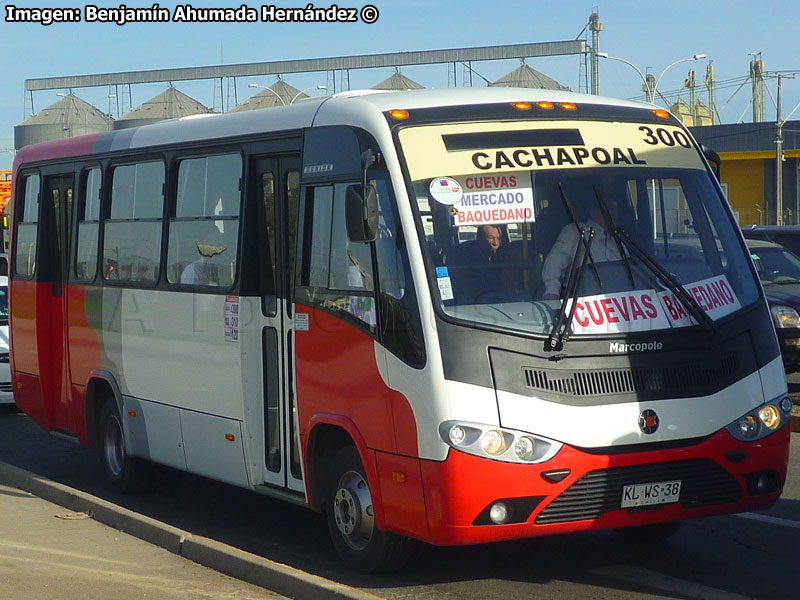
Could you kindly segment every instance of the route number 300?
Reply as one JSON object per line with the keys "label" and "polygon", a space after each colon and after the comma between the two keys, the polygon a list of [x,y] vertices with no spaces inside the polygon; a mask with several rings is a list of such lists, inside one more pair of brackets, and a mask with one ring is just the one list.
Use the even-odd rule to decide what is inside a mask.
{"label": "route number 300", "polygon": [[654,130],[648,126],[640,126],[639,130],[645,132],[644,142],[650,145],[656,145],[661,144],[671,147],[677,145],[687,148],[691,148],[691,143],[686,134],[679,130],[671,131],[667,129],[658,127]]}

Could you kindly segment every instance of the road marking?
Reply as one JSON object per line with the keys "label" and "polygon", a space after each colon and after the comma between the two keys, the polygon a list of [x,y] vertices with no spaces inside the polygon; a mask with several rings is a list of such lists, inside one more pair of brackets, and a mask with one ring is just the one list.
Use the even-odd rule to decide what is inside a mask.
{"label": "road marking", "polygon": [[800,529],[800,521],[789,520],[756,513],[740,513],[733,516],[750,519],[776,525]]}
{"label": "road marking", "polygon": [[676,578],[644,568],[635,566],[624,566],[620,565],[603,568],[591,569],[592,572],[598,575],[634,583],[640,586],[644,584],[650,587],[664,592],[708,600],[752,600],[747,596],[739,595],[731,592]]}

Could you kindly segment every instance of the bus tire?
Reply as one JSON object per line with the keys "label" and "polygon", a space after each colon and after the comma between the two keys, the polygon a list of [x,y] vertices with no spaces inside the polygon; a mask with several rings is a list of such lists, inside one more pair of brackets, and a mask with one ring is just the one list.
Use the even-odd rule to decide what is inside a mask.
{"label": "bus tire", "polygon": [[129,455],[126,449],[122,421],[114,399],[108,399],[104,404],[100,414],[98,440],[106,482],[115,490],[121,493],[135,493],[149,489],[153,481],[154,467],[151,462]]}
{"label": "bus tire", "polygon": [[371,493],[358,452],[352,445],[340,449],[332,461],[325,503],[326,519],[334,547],[341,560],[348,566],[363,572],[386,572],[400,568],[408,561],[412,547],[412,539],[381,530],[375,525]]}
{"label": "bus tire", "polygon": [[672,522],[662,523],[650,525],[638,526],[615,529],[616,533],[626,542],[635,544],[654,543],[664,541],[676,533],[682,525],[682,521],[674,521]]}

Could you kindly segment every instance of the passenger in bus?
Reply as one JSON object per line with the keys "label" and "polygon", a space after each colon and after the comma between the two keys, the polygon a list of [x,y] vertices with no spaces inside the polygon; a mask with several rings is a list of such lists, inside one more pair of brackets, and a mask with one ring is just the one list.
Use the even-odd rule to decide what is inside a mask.
{"label": "passenger in bus", "polygon": [[482,225],[477,228],[476,238],[474,242],[467,242],[463,245],[459,263],[466,265],[473,265],[490,264],[496,259],[498,250],[501,246],[503,242],[503,231],[498,225]]}
{"label": "passenger in bus", "polygon": [[[574,223],[569,222],[562,228],[544,261],[542,269],[542,278],[544,286],[542,300],[558,300],[561,296],[562,288],[566,283],[569,276],[569,268],[578,243],[578,231]],[[591,257],[595,263],[621,260],[620,254],[614,237],[608,230],[608,226],[598,203],[593,201],[589,210],[589,216],[584,222],[580,222],[581,226],[593,228],[594,236],[591,247]],[[603,198],[613,221],[617,223],[619,211],[619,202],[614,196]],[[584,256],[581,249],[577,255],[580,262]]]}

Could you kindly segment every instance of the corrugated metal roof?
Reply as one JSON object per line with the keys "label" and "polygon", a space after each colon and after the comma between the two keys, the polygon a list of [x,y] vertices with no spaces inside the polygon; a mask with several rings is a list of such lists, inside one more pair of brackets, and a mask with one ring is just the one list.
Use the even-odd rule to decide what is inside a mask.
{"label": "corrugated metal roof", "polygon": [[60,125],[66,127],[72,124],[77,124],[98,127],[100,131],[109,128],[112,118],[95,107],[82,100],[73,94],[69,94],[58,101],[28,118],[21,125]]}
{"label": "corrugated metal roof", "polygon": [[423,86],[405,76],[398,71],[390,77],[372,87],[372,89],[382,90],[399,91],[419,89],[423,89]]}
{"label": "corrugated metal roof", "polygon": [[531,68],[527,64],[523,63],[520,67],[489,85],[493,87],[512,87],[542,89],[569,91],[570,89],[551,78]]}
{"label": "corrugated metal roof", "polygon": [[239,104],[228,112],[238,112],[278,106],[288,105],[297,100],[307,98],[308,95],[280,79],[277,82],[253,96],[247,100]]}
{"label": "corrugated metal roof", "polygon": [[[727,152],[748,152],[771,151],[773,158],[775,154],[777,129],[776,122],[766,122],[725,124],[691,127],[691,132],[699,142],[720,153]],[[783,128],[783,146],[785,151],[792,149],[800,149],[800,120],[786,121]]]}
{"label": "corrugated metal roof", "polygon": [[117,123],[129,120],[150,120],[154,122],[167,119],[178,118],[191,115],[212,113],[213,111],[187,95],[172,86],[150,100],[143,103],[118,119]]}

